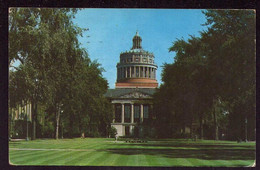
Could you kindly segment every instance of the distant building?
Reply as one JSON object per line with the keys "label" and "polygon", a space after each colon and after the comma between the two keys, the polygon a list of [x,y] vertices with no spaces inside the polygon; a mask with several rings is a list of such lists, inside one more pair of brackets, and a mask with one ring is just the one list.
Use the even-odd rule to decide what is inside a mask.
{"label": "distant building", "polygon": [[26,120],[31,121],[32,117],[32,107],[31,103],[29,103],[21,102],[23,103],[15,106],[17,107],[13,108],[10,107],[10,111],[9,111],[11,119],[15,121],[16,120]]}
{"label": "distant building", "polygon": [[154,62],[154,57],[153,53],[143,50],[141,44],[142,40],[137,31],[136,34],[133,38],[133,46],[130,51],[124,52],[120,54],[120,60],[117,66],[117,81],[115,85],[115,89],[109,89],[105,96],[110,99],[114,107],[114,113],[113,122],[110,124],[117,129],[118,136],[130,136],[134,134],[141,137],[143,130],[140,125],[141,124],[152,119],[153,115],[153,105],[151,100],[156,88],[158,87],[158,83],[156,79],[156,74],[157,66]]}
{"label": "distant building", "polygon": [[[19,104],[18,104],[14,107],[9,107],[9,116],[8,123],[9,133],[9,137],[14,138],[26,138],[27,132],[27,127],[26,129],[27,124],[31,124],[32,118],[32,105],[31,103],[27,103],[23,101]],[[30,127],[29,130],[30,132]]]}

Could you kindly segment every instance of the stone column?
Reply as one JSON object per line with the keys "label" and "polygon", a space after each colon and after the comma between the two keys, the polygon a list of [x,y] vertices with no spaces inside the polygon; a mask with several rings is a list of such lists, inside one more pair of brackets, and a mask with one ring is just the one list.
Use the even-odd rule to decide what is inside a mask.
{"label": "stone column", "polygon": [[121,123],[124,123],[124,104],[122,102],[122,116],[121,117],[122,119]]}
{"label": "stone column", "polygon": [[123,67],[125,68],[125,78],[127,78],[127,67]]}
{"label": "stone column", "polygon": [[141,104],[140,107],[141,113],[140,117],[141,119],[140,120],[142,124],[143,120],[143,104]]}
{"label": "stone column", "polygon": [[131,104],[131,123],[134,123],[134,106],[135,105]]}
{"label": "stone column", "polygon": [[139,76],[137,77],[141,77],[140,73],[141,73],[140,69],[142,68],[139,66]]}
{"label": "stone column", "polygon": [[136,75],[136,66],[134,66],[134,77],[138,77]]}
{"label": "stone column", "polygon": [[131,73],[132,75],[131,67],[132,69],[131,65],[129,69],[130,73],[129,75],[131,79],[132,76]]}

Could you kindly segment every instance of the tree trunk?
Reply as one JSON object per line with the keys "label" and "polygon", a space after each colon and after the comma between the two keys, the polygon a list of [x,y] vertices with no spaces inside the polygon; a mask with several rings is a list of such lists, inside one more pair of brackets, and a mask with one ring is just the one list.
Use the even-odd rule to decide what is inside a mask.
{"label": "tree trunk", "polygon": [[61,137],[63,140],[63,124],[61,120]]}
{"label": "tree trunk", "polygon": [[218,137],[218,131],[217,118],[215,109],[215,105],[214,107],[213,114],[214,121],[215,133],[215,140],[219,140]]}
{"label": "tree trunk", "polygon": [[37,104],[33,102],[32,103],[32,108],[33,112],[32,117],[32,140],[35,140],[36,138],[36,128],[37,114]]}
{"label": "tree trunk", "polygon": [[60,113],[60,108],[58,105],[58,109],[56,113],[56,139],[60,138],[59,137],[59,127]]}
{"label": "tree trunk", "polygon": [[200,139],[203,139],[203,134],[204,136],[203,131],[203,123],[202,116],[200,116]]}

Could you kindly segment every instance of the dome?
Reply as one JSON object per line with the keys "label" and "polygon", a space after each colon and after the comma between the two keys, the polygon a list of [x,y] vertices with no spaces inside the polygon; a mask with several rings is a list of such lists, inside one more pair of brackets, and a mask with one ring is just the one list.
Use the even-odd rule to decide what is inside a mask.
{"label": "dome", "polygon": [[116,88],[133,88],[137,87],[142,88],[154,88],[158,87],[158,84],[156,78],[156,74],[157,66],[154,62],[154,57],[153,53],[143,50],[141,45],[142,39],[139,35],[137,31],[135,35],[133,38],[133,46],[130,51],[127,51],[120,54],[120,61],[117,65],[117,77]]}

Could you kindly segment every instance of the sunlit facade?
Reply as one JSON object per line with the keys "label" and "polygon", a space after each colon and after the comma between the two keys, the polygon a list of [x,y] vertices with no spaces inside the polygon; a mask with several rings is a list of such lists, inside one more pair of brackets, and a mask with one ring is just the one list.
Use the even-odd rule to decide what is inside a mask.
{"label": "sunlit facade", "polygon": [[156,79],[156,74],[157,66],[154,61],[154,54],[142,49],[142,40],[137,31],[136,34],[133,38],[133,45],[130,51],[127,51],[120,54],[120,60],[117,66],[117,81],[115,85],[116,89],[109,89],[106,95],[111,101],[113,105],[114,110],[113,111],[113,122],[110,124],[117,129],[118,136],[129,136],[133,135],[138,136],[142,136],[143,130],[141,125],[153,119],[153,111],[152,96],[158,86],[158,83]]}

